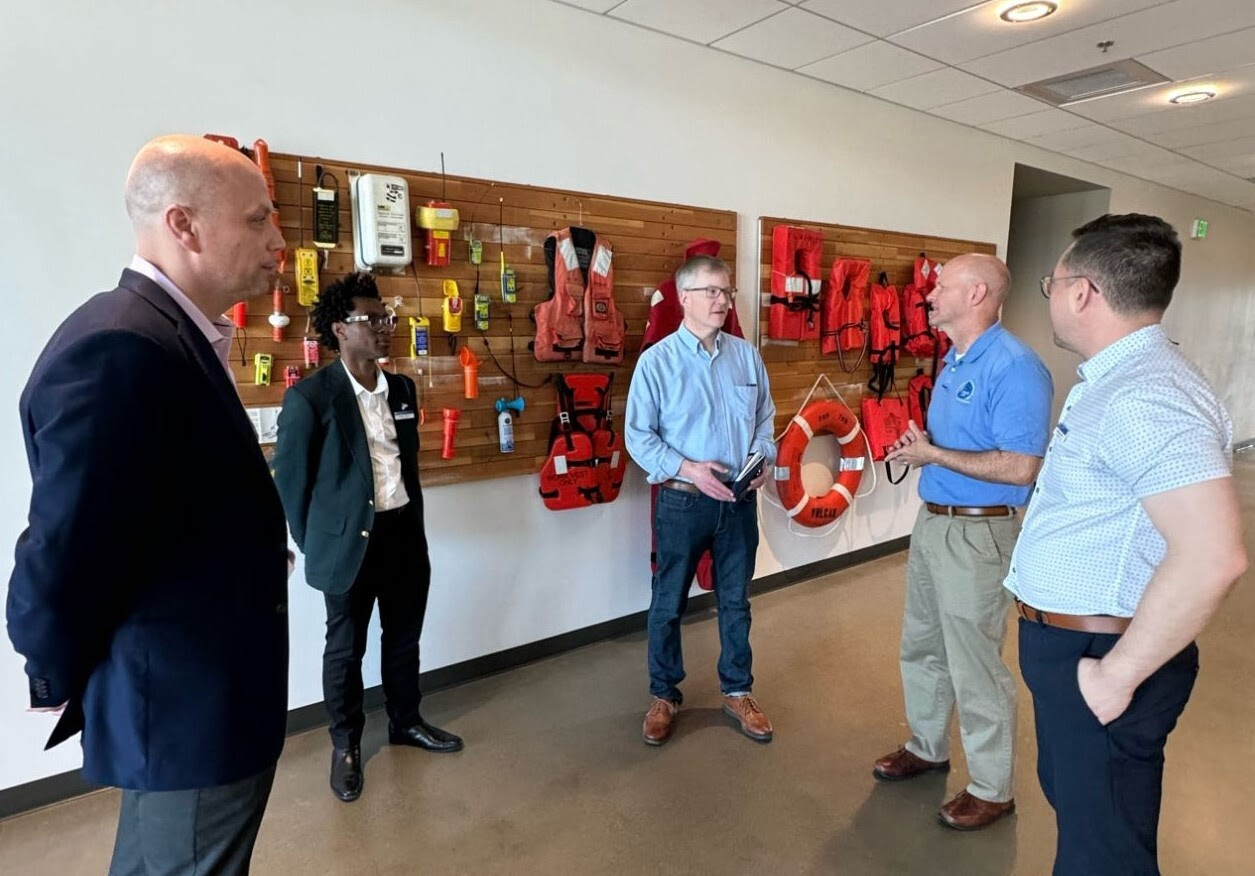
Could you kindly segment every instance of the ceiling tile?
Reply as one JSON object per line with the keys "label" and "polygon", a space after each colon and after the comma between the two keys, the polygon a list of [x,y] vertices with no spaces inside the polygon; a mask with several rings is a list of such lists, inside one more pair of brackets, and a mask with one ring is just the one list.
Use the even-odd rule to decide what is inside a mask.
{"label": "ceiling tile", "polygon": [[1043,111],[979,125],[986,131],[1019,140],[1023,140],[1051,133],[1062,132],[1090,126],[1087,120],[1058,109],[1047,109]]}
{"label": "ceiling tile", "polygon": [[1151,139],[1160,132],[1179,131],[1224,122],[1231,122],[1255,116],[1255,94],[1246,94],[1218,99],[1202,104],[1190,106],[1171,106],[1167,111],[1152,111],[1130,118],[1112,121],[1111,126],[1135,135]]}
{"label": "ceiling tile", "polygon": [[1062,4],[1053,15],[1036,22],[1010,24],[998,18],[998,13],[1006,4],[1002,2],[989,2],[961,13],[892,36],[892,42],[950,64],[957,64],[1008,50],[1156,5],[1165,0],[1073,0]]}
{"label": "ceiling tile", "polygon": [[794,8],[789,9],[713,43],[714,47],[788,69],[795,69],[871,41],[871,37],[822,17]]}
{"label": "ceiling tile", "polygon": [[1255,116],[1202,125],[1194,125],[1178,130],[1158,132],[1154,134],[1154,141],[1168,148],[1178,149],[1184,147],[1223,142],[1230,139],[1255,136]]}
{"label": "ceiling tile", "polygon": [[603,13],[609,10],[623,2],[623,0],[556,0],[564,5],[576,6],[594,12]]}
{"label": "ceiling tile", "polygon": [[1147,142],[1131,136],[1116,133],[1112,138],[1097,144],[1065,150],[1067,154],[1080,159],[1100,163],[1115,159],[1162,159],[1166,150]]}
{"label": "ceiling tile", "polygon": [[972,6],[977,0],[892,0],[879,0],[872,2],[865,0],[808,0],[801,4],[803,8],[855,28],[880,36],[896,33],[943,17]]}
{"label": "ceiling tile", "polygon": [[1215,92],[1220,96],[1206,106],[1215,106],[1245,94],[1255,94],[1255,65],[1223,71],[1217,75],[1153,86],[1068,106],[1069,111],[1097,121],[1119,125],[1120,120],[1143,116],[1150,113],[1191,111],[1203,108],[1202,105],[1181,107],[1170,103],[1171,97],[1185,90],[1206,88]]}
{"label": "ceiling tile", "polygon": [[1255,27],[1201,40],[1140,56],[1136,60],[1175,80],[1188,79],[1244,65],[1255,63]]}
{"label": "ceiling tile", "polygon": [[1209,164],[1216,164],[1224,160],[1255,156],[1255,137],[1248,137],[1229,140],[1224,142],[1183,148],[1178,151]]}
{"label": "ceiling tile", "polygon": [[1086,126],[1030,138],[1026,142],[1044,149],[1066,153],[1072,150],[1121,140],[1123,136],[1121,133],[1097,124],[1086,125]]}
{"label": "ceiling tile", "polygon": [[949,67],[873,89],[869,93],[886,100],[918,109],[927,109],[969,98],[1001,91],[999,86],[959,70]]}
{"label": "ceiling tile", "polygon": [[798,72],[853,89],[864,91],[941,68],[941,64],[886,42],[878,40],[800,68]]}
{"label": "ceiling tile", "polygon": [[707,44],[776,13],[790,9],[789,5],[778,0],[626,0],[621,5],[612,9],[610,16],[701,43]]}
{"label": "ceiling tile", "polygon": [[[1168,3],[960,64],[963,69],[1009,86],[1015,86],[1088,68],[1108,60],[1117,60],[1255,25],[1255,4],[1248,0],[1177,0]],[[1105,57],[1096,47],[1097,42],[1113,40],[1115,44]]]}
{"label": "ceiling tile", "polygon": [[932,114],[958,122],[971,125],[977,125],[1041,111],[1047,105],[1028,97],[1005,89],[994,93],[936,107],[929,110]]}

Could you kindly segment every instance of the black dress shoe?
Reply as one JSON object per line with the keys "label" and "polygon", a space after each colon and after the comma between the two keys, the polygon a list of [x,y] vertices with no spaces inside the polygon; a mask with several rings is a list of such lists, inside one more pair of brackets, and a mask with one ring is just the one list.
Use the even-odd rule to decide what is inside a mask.
{"label": "black dress shoe", "polygon": [[389,743],[396,745],[408,745],[439,753],[455,752],[463,749],[463,740],[458,736],[431,725],[420,719],[416,724],[406,728],[398,728],[389,722]]}
{"label": "black dress shoe", "polygon": [[360,797],[364,784],[364,775],[362,770],[360,748],[355,747],[348,749],[333,748],[330,777],[330,787],[337,798],[344,802],[352,802]]}

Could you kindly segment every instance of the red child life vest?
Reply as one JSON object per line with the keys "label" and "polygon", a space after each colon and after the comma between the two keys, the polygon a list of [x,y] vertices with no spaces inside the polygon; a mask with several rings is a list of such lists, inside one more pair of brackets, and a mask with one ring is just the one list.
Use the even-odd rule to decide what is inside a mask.
{"label": "red child life vest", "polygon": [[588,363],[619,364],[623,361],[626,324],[614,301],[613,252],[611,244],[588,229],[572,227],[549,233],[544,245],[551,296],[534,308],[533,315],[537,328],[533,350],[538,361],[582,361]]}
{"label": "red child life vest", "polygon": [[797,341],[818,339],[820,334],[819,313],[820,276],[823,242],[822,235],[816,230],[786,225],[777,225],[773,230],[768,336],[773,339]]}
{"label": "red child life vest", "polygon": [[549,456],[541,470],[539,491],[546,507],[552,510],[563,510],[610,502],[618,497],[628,460],[622,433],[614,430],[611,403],[613,375],[595,374],[555,374],[557,400],[556,415],[551,424]]}
{"label": "red child life vest", "polygon": [[871,263],[869,259],[837,258],[833,263],[829,277],[828,288],[822,299],[821,342],[821,352],[825,354],[865,349],[867,338],[864,317],[870,274]]}

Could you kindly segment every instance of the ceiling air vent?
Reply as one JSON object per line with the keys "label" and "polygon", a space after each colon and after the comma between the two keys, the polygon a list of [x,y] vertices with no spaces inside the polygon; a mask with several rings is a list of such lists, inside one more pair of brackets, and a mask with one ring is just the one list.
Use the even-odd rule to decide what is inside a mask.
{"label": "ceiling air vent", "polygon": [[1056,106],[1064,106],[1123,93],[1171,81],[1166,77],[1131,58],[1020,86],[1015,90]]}

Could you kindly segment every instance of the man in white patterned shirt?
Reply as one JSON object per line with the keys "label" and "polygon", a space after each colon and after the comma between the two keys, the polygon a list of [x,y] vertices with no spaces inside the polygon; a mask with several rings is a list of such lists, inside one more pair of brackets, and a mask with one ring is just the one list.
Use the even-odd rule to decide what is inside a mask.
{"label": "man in white patterned shirt", "polygon": [[1033,696],[1039,752],[1038,777],[1057,817],[1058,837],[1054,873],[1157,873],[1157,833],[1165,742],[1188,700],[1199,667],[1195,640],[1246,565],[1238,502],[1231,477],[1232,423],[1204,377],[1165,336],[1160,323],[1180,274],[1181,245],[1173,228],[1156,216],[1106,215],[1080,228],[1051,275],[1042,279],[1057,344],[1082,356],[1081,381],[1068,396],[1027,511],[1006,582],[1020,611],[1020,669]]}

